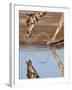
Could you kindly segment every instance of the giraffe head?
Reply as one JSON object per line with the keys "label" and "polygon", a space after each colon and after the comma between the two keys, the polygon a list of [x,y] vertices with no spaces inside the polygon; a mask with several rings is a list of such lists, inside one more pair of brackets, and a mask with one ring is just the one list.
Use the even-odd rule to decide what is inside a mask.
{"label": "giraffe head", "polygon": [[30,60],[26,61],[26,62],[28,66],[31,65],[32,65],[32,61]]}

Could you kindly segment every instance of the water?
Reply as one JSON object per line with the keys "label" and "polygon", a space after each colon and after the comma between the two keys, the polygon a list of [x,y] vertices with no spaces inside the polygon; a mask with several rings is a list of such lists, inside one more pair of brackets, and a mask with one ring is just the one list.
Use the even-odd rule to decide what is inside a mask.
{"label": "water", "polygon": [[[27,79],[27,75],[26,77],[27,71],[27,67],[26,62],[29,58],[31,60],[34,67],[38,73],[41,78],[45,78],[58,77],[62,77],[61,72],[59,70],[58,65],[54,56],[50,49],[46,47],[41,47],[43,48],[37,47],[32,47],[34,46],[31,47],[27,46],[24,48],[20,48],[19,57],[20,55],[19,66],[19,79]],[[63,54],[64,56],[63,52],[64,54],[64,49],[62,48],[60,49],[56,49],[56,51],[59,57],[63,64],[64,64],[64,59]]]}

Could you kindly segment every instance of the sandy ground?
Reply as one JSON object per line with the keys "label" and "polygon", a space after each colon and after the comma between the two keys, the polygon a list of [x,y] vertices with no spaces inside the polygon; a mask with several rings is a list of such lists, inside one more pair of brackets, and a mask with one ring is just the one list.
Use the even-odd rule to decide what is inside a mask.
{"label": "sandy ground", "polygon": [[[42,26],[40,26],[39,25],[34,27],[33,33],[32,33],[32,36],[29,38],[30,40],[34,40],[34,38],[37,38],[37,40],[34,41],[32,44],[36,43],[35,44],[46,44],[48,40],[48,39],[51,39],[51,38],[54,34],[56,30],[56,27],[44,26],[42,25]],[[26,29],[27,29],[26,26],[24,26],[20,28],[19,39],[20,41],[19,42],[21,46],[22,44],[26,44],[26,42],[24,41],[24,39],[25,38],[24,35],[26,33]],[[58,40],[64,38],[64,30],[63,30],[64,28],[62,27],[61,31],[59,33],[56,38]],[[41,35],[37,36],[39,34],[43,32],[44,32],[44,34],[41,34]],[[45,33],[45,32],[47,32]],[[46,33],[48,33],[46,34]],[[47,35],[48,34],[48,36]]]}

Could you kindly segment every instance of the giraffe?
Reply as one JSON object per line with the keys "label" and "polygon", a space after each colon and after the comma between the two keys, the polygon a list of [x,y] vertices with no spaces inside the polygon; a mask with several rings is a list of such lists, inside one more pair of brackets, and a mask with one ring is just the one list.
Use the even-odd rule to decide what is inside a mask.
{"label": "giraffe", "polygon": [[47,13],[45,12],[35,12],[37,13],[32,13],[28,15],[28,17],[26,21],[27,27],[27,32],[26,36],[30,37],[32,34],[32,32],[37,21],[37,24],[40,19],[40,17],[42,17]]}
{"label": "giraffe", "polygon": [[35,69],[32,65],[32,61],[31,60],[27,60],[29,61],[26,61],[27,65],[27,78],[30,79],[39,78],[40,77]]}

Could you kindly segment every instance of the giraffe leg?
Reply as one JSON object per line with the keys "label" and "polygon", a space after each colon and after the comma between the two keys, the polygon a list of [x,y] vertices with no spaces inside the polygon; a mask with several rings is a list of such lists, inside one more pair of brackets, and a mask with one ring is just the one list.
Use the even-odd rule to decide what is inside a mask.
{"label": "giraffe leg", "polygon": [[47,44],[48,46],[50,42],[51,43],[55,41],[56,37],[60,31],[64,23],[64,15],[62,14],[60,21],[57,26],[57,28],[53,36],[50,41],[47,42]]}
{"label": "giraffe leg", "polygon": [[26,36],[30,37],[32,35],[32,31],[34,27],[34,24],[31,24],[28,28]]}

